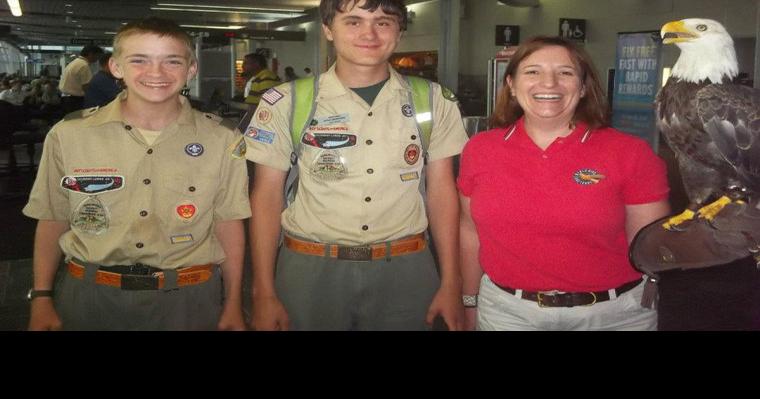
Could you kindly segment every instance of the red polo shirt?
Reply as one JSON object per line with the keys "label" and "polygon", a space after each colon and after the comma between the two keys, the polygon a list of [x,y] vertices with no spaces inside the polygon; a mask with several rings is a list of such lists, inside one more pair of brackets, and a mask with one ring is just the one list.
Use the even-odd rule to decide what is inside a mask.
{"label": "red polo shirt", "polygon": [[555,140],[546,150],[540,149],[527,135],[521,118],[509,139],[505,140],[509,129],[499,128],[477,134],[467,144],[462,154],[457,184],[462,194],[470,198],[471,214],[476,226],[480,241],[479,261],[485,273],[497,284],[525,290],[596,291],[609,289],[642,277],[628,262],[628,246],[625,231],[625,206],[650,203],[667,199],[669,191],[665,165],[642,139],[608,128],[602,128],[588,133],[585,123],[579,123],[569,136]]}

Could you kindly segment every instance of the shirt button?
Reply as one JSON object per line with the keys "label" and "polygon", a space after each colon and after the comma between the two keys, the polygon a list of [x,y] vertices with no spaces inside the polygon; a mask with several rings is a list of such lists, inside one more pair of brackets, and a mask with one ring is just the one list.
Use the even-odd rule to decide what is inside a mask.
{"label": "shirt button", "polygon": [[374,172],[375,171],[371,168],[369,168],[368,170],[367,168],[367,173],[369,174],[373,174]]}
{"label": "shirt button", "polygon": [[133,130],[131,129],[133,128],[129,125],[125,125],[125,129],[129,131]]}
{"label": "shirt button", "polygon": [[147,185],[151,184],[151,180],[146,178],[146,179],[143,180],[143,182],[146,186]]}
{"label": "shirt button", "polygon": [[143,248],[144,246],[144,244],[140,242],[138,242],[135,246],[138,248]]}
{"label": "shirt button", "polygon": [[371,140],[367,140],[364,142],[368,145],[372,145],[373,143],[373,141]]}
{"label": "shirt button", "polygon": [[365,197],[365,202],[371,202],[372,198],[371,200],[371,197]]}
{"label": "shirt button", "polygon": [[145,152],[147,152],[147,154],[151,154],[153,153],[153,149],[149,149]]}
{"label": "shirt button", "polygon": [[369,226],[365,225],[363,225],[362,228],[362,230],[367,231],[369,228]]}
{"label": "shirt button", "polygon": [[144,210],[139,213],[140,215],[140,216],[144,217],[148,215],[148,212]]}
{"label": "shirt button", "polygon": [[196,190],[197,189],[193,186],[191,186],[187,189],[191,192],[195,192]]}
{"label": "shirt button", "polygon": [[412,135],[411,138],[411,140],[416,140],[417,136],[416,135]]}
{"label": "shirt button", "polygon": [[370,117],[374,116],[373,115],[373,112],[369,112],[367,115]]}

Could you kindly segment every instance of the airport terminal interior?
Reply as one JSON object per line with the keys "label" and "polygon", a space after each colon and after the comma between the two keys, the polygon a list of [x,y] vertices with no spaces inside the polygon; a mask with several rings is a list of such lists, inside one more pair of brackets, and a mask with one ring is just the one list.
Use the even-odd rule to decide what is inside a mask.
{"label": "airport terminal interior", "polygon": [[[673,210],[683,209],[687,202],[673,154],[654,128],[653,96],[662,85],[679,54],[675,46],[663,46],[656,39],[663,23],[688,18],[708,18],[722,22],[735,41],[742,85],[756,86],[760,75],[760,42],[760,0],[407,0],[409,26],[390,62],[400,73],[428,78],[450,88],[457,96],[467,132],[472,135],[486,128],[512,49],[528,38],[538,35],[558,35],[575,41],[592,56],[613,112],[613,126],[646,139],[667,163]],[[237,122],[243,115],[240,109],[246,77],[242,75],[243,56],[252,52],[266,56],[271,70],[284,79],[286,67],[291,67],[297,76],[326,71],[336,58],[330,44],[322,35],[317,0],[0,0],[0,80],[7,91],[18,82],[26,98],[49,89],[55,92],[63,69],[78,55],[83,46],[96,45],[110,52],[114,33],[123,24],[149,15],[174,19],[193,36],[200,72],[183,92],[197,108]],[[0,263],[0,330],[25,330],[30,306],[25,296],[32,283],[31,265],[36,221],[21,215],[37,171],[46,133],[62,118],[61,109],[38,102],[25,101],[0,109]],[[250,306],[250,255],[246,255],[245,310]],[[654,50],[644,55],[627,53],[625,47],[631,45],[652,45]],[[90,68],[96,73],[98,66],[95,62]]]}

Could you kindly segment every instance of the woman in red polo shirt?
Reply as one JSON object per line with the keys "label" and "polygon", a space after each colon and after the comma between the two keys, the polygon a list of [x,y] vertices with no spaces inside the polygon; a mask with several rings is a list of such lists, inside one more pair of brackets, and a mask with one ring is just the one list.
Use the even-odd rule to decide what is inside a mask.
{"label": "woman in red polo shirt", "polygon": [[656,330],[657,313],[640,305],[644,289],[642,274],[632,268],[628,260],[628,244],[640,228],[669,213],[667,176],[665,165],[643,140],[609,127],[608,108],[590,57],[571,42],[555,37],[536,37],[521,45],[507,67],[505,84],[497,101],[492,120],[494,129],[474,135],[463,151],[458,182],[462,207],[461,239],[467,327],[483,330]]}

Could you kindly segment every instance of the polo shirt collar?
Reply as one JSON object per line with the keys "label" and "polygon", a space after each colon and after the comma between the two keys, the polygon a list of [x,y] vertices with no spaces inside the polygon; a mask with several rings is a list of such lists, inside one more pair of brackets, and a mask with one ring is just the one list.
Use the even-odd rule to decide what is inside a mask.
{"label": "polo shirt collar", "polygon": [[[507,127],[504,136],[504,141],[516,141],[525,144],[535,145],[528,135],[524,128],[525,119],[524,115],[514,123],[514,125]],[[574,130],[567,136],[563,138],[567,142],[577,142],[582,144],[587,142],[591,135],[591,131],[586,123],[582,121],[576,121]]]}

